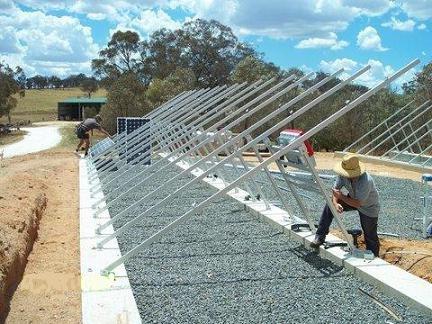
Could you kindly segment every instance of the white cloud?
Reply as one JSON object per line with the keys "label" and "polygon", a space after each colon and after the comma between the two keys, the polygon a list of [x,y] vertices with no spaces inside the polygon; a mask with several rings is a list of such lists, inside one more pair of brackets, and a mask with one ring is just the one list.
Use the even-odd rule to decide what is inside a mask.
{"label": "white cloud", "polygon": [[155,7],[167,7],[169,2],[168,0],[106,0],[102,1],[74,0],[66,0],[62,1],[54,0],[18,0],[17,3],[22,4],[28,7],[36,10],[40,10],[44,12],[59,10],[64,10],[71,13],[76,13],[85,15],[90,19],[96,20],[107,19],[114,21],[119,21],[138,15],[141,11]]}
{"label": "white cloud", "polygon": [[0,0],[0,13],[8,12],[13,9],[15,8],[14,4],[12,0]]}
{"label": "white cloud", "polygon": [[275,0],[270,3],[262,0],[170,0],[171,7],[182,7],[198,17],[216,19],[230,26],[237,32],[244,35],[269,36],[275,38],[330,38],[330,33],[346,29],[352,20],[360,16],[373,16],[385,13],[393,6],[391,0]]}
{"label": "white cloud", "polygon": [[10,26],[4,26],[0,34],[0,54],[3,53],[11,53],[9,54],[19,53],[23,51],[23,48],[17,37],[17,30]]}
{"label": "white cloud", "polygon": [[138,32],[141,36],[145,37],[150,34],[159,29],[164,28],[171,30],[179,29],[182,25],[181,22],[173,20],[171,17],[162,10],[152,11],[154,10],[146,10],[141,12],[140,16],[130,20],[128,20],[117,25],[115,29],[110,30],[111,35],[118,30],[132,30]]}
{"label": "white cloud", "polygon": [[106,14],[100,13],[88,13],[87,15],[87,19],[88,18],[92,20],[103,20],[107,19],[107,18]]}
{"label": "white cloud", "polygon": [[[150,10],[157,12],[158,10],[182,8],[192,15],[185,19],[195,18],[216,19],[227,25],[231,26],[238,34],[244,35],[267,36],[275,38],[330,38],[331,33],[345,30],[351,21],[360,16],[375,16],[387,13],[394,5],[392,0],[272,0],[271,3],[260,0],[129,0],[81,1],[67,0],[63,1],[51,0],[19,0],[18,2],[35,9],[46,10],[56,10],[61,9],[73,13],[85,14],[90,19],[96,20],[107,19],[118,22],[120,28],[128,25],[130,20],[139,19],[143,12]],[[134,29],[145,30],[145,26],[138,29],[136,25]]]}
{"label": "white cloud", "polygon": [[329,38],[310,38],[300,41],[295,47],[299,49],[318,48],[329,48],[332,50],[339,50],[344,48],[348,46],[349,42],[343,40],[339,40],[337,39],[337,35],[334,33],[330,33]]}
{"label": "white cloud", "polygon": [[417,26],[418,31],[419,30],[424,30],[428,27],[423,23]]}
{"label": "white cloud", "polygon": [[383,27],[388,27],[394,30],[405,31],[413,31],[416,24],[412,19],[409,19],[405,21],[401,21],[395,18],[396,17],[391,17],[391,21],[387,22],[382,24]]}
{"label": "white cloud", "polygon": [[[0,49],[9,64],[13,64],[17,63],[25,68],[26,73],[42,73],[44,70],[47,74],[56,73],[62,74],[66,71],[72,71],[76,68],[81,71],[85,67],[87,73],[90,73],[90,60],[97,56],[98,48],[94,42],[92,37],[90,28],[82,25],[77,18],[65,16],[59,17],[46,14],[40,11],[25,12],[15,8],[14,13],[0,15],[0,30],[2,30],[0,44]],[[5,38],[10,46],[3,46]]]}
{"label": "white cloud", "polygon": [[407,13],[409,17],[413,17],[418,19],[425,20],[432,18],[432,5],[430,0],[404,0],[402,4],[401,3],[401,8]]}
{"label": "white cloud", "polygon": [[376,16],[381,15],[385,13],[394,6],[394,2],[387,0],[343,0],[343,4],[348,7],[357,9],[359,15]]}
{"label": "white cloud", "polygon": [[389,49],[383,47],[381,43],[381,39],[378,33],[375,28],[369,26],[364,29],[365,30],[360,31],[357,37],[357,44],[361,49],[370,50],[381,51],[385,51]]}
{"label": "white cloud", "polygon": [[[367,65],[370,65],[370,70],[358,78],[358,79],[354,82],[371,88],[391,75],[395,73],[396,70],[390,65],[385,65],[380,61],[371,59],[366,63],[360,63],[351,59],[345,58],[329,61],[321,61],[319,66],[322,71],[328,73],[333,73],[342,68],[345,70],[341,77],[345,79]],[[397,80],[393,82],[392,86],[397,90],[400,91],[403,84],[413,79],[417,70],[411,69]]]}
{"label": "white cloud", "polygon": [[343,59],[337,59],[333,61],[328,61],[322,60],[319,65],[319,67],[323,72],[328,73],[333,73],[341,69],[342,67],[345,71],[342,74],[340,78],[345,79],[356,69],[358,69],[358,63],[355,61],[351,59],[345,58],[341,58]]}

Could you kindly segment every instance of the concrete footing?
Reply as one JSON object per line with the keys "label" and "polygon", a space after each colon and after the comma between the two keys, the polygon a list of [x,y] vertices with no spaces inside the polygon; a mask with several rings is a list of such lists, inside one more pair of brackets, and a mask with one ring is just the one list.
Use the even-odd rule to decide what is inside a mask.
{"label": "concrete footing", "polygon": [[91,197],[90,192],[90,185],[88,179],[86,160],[81,158],[79,167],[80,173],[80,235],[81,269],[82,309],[82,324],[123,324],[142,323],[124,266],[122,265],[116,269],[116,276],[108,277],[100,275],[100,271],[111,262],[121,256],[121,253],[116,239],[111,240],[103,249],[95,249],[96,244],[108,234],[113,233],[112,225],[105,230],[103,235],[96,235],[95,230],[101,223],[107,221],[110,217],[108,210],[96,218],[93,217],[94,211],[91,206],[98,200],[104,197],[102,193]]}

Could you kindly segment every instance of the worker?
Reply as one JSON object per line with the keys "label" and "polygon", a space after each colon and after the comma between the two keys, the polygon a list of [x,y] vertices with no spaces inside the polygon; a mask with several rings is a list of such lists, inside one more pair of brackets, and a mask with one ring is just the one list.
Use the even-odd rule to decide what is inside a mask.
{"label": "worker", "polygon": [[[338,175],[335,181],[332,191],[332,202],[336,211],[341,214],[345,211],[358,210],[360,218],[360,223],[363,230],[366,246],[367,249],[373,252],[375,256],[379,256],[379,239],[377,234],[378,216],[380,208],[379,201],[379,196],[373,179],[365,170],[364,166],[359,160],[358,156],[354,154],[348,154],[343,157],[342,161],[337,163],[334,167],[334,172]],[[313,248],[317,248],[325,242],[325,237],[329,232],[329,228],[334,217],[328,205],[326,205],[321,215],[318,228],[314,239],[310,246]],[[345,188],[348,193],[344,194],[340,189]]]}
{"label": "worker", "polygon": [[77,136],[80,141],[76,149],[76,153],[77,155],[80,149],[84,143],[84,149],[85,151],[84,156],[87,156],[90,145],[90,138],[89,131],[93,132],[94,128],[98,130],[105,134],[106,136],[110,137],[110,134],[104,129],[103,129],[101,125],[102,119],[99,114],[92,118],[88,118],[76,126],[76,130],[75,131]]}

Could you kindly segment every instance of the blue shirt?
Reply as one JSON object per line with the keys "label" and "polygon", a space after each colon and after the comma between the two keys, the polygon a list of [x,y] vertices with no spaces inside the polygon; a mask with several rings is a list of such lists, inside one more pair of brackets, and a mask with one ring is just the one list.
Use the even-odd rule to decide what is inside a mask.
{"label": "blue shirt", "polygon": [[338,176],[333,187],[339,190],[343,187],[348,191],[350,197],[354,199],[360,200],[362,204],[358,209],[359,211],[368,216],[376,218],[378,216],[380,208],[379,201],[379,197],[373,178],[366,172],[361,175],[361,176],[354,180],[349,179],[339,175]]}

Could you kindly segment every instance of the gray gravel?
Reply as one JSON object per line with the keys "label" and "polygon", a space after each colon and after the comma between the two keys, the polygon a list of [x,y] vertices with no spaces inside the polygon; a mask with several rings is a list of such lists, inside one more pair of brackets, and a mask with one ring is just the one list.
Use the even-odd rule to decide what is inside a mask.
{"label": "gray gravel", "polygon": [[[419,181],[407,180],[373,175],[379,193],[381,208],[378,225],[378,232],[394,233],[404,238],[409,238],[422,239],[421,225],[420,221],[415,221],[414,218],[421,217],[422,213],[420,198],[423,194],[423,187]],[[322,196],[303,190],[298,191],[310,198],[303,199],[317,223],[325,202]],[[263,171],[254,177],[264,193],[265,197],[282,208],[278,197]],[[348,228],[361,228],[358,213],[354,211],[344,214],[343,220]],[[300,209],[293,196],[284,192],[284,198],[291,207],[289,212],[293,215],[304,218],[300,211]],[[233,179],[236,172],[228,170],[227,177]],[[324,181],[330,191],[333,181]],[[277,180],[278,184],[283,187],[287,187],[284,181]],[[327,174],[333,174],[326,170],[321,170],[320,173]],[[246,191],[247,187],[243,184],[239,186]],[[249,182],[250,188],[255,188]]]}
{"label": "gray gravel", "polygon": [[[430,323],[431,319],[404,305],[399,301],[381,294],[372,287],[353,277],[343,269],[309,251],[266,223],[258,220],[244,210],[243,206],[226,198],[216,200],[203,211],[162,237],[154,244],[126,262],[126,267],[140,313],[144,323],[374,323],[396,322],[388,314],[359,291],[360,287],[375,295],[404,319],[404,323]],[[180,196],[163,208],[159,208],[143,219],[139,224],[118,237],[120,248],[124,253],[187,211],[193,203],[198,203],[216,191],[199,183],[190,190],[182,192]],[[157,175],[152,183],[135,188],[134,192],[121,199],[109,210],[114,215],[156,187],[172,178],[178,172],[171,170]],[[139,207],[114,224],[117,228],[164,197],[171,190],[161,190],[153,198],[141,203]],[[176,188],[193,178],[185,177],[172,186]]]}

